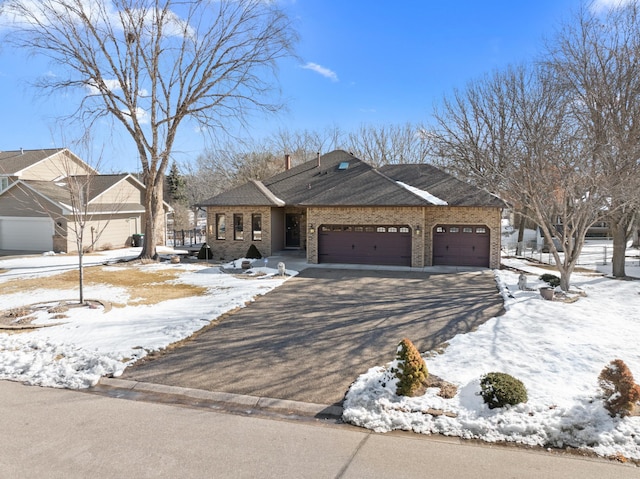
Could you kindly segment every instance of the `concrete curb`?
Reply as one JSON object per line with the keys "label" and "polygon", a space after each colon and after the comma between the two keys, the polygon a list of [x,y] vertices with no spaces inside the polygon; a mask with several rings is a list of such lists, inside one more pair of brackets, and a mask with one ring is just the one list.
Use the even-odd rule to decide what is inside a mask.
{"label": "concrete curb", "polygon": [[102,377],[97,385],[115,389],[146,393],[150,393],[179,396],[208,402],[216,404],[223,404],[255,409],[261,409],[275,411],[304,416],[315,416],[340,418],[344,409],[340,406],[309,403],[273,398],[251,396],[224,392],[216,392],[197,389],[120,379]]}

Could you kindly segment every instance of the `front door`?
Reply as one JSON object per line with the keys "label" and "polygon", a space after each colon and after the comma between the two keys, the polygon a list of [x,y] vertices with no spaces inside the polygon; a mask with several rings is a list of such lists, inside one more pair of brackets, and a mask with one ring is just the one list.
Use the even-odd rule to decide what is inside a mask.
{"label": "front door", "polygon": [[300,248],[300,226],[301,214],[291,214],[287,213],[285,216],[285,229],[286,227],[285,246],[287,248]]}

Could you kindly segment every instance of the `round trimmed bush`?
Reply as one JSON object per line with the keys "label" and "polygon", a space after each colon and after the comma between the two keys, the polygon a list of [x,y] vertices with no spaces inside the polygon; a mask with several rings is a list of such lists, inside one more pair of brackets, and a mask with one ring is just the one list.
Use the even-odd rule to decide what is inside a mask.
{"label": "round trimmed bush", "polygon": [[481,378],[480,384],[481,388],[481,396],[490,409],[503,407],[507,405],[514,405],[528,401],[527,391],[523,383],[519,380],[509,374],[497,372],[493,372],[487,374]]}

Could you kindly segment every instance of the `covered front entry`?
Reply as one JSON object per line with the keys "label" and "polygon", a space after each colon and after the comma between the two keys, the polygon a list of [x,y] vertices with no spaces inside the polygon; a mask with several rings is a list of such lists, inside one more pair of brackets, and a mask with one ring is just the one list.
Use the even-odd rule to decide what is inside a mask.
{"label": "covered front entry", "polygon": [[322,225],[318,232],[318,263],[338,263],[411,266],[411,229],[405,225]]}
{"label": "covered front entry", "polygon": [[489,267],[490,257],[490,239],[489,228],[485,225],[437,225],[433,231],[433,265],[477,266],[484,267]]}
{"label": "covered front entry", "polygon": [[301,225],[301,219],[302,215],[297,213],[285,213],[285,248],[300,248],[301,244],[301,233],[300,229]]}

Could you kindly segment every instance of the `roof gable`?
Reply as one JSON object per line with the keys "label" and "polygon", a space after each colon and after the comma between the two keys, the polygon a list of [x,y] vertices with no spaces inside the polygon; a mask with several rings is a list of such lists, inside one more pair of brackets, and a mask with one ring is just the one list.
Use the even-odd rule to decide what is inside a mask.
{"label": "roof gable", "polygon": [[[61,176],[71,173],[68,170],[76,171],[78,167],[86,172],[97,173],[97,171],[92,168],[85,162],[66,148],[55,148],[53,149],[25,150],[7,151],[0,151],[0,175],[9,176],[21,176],[27,171],[46,161],[58,162],[59,164],[56,169]],[[48,180],[52,178],[38,178],[31,174],[33,180],[41,179]],[[71,167],[71,164],[66,164],[67,160],[75,163],[75,167]]]}

